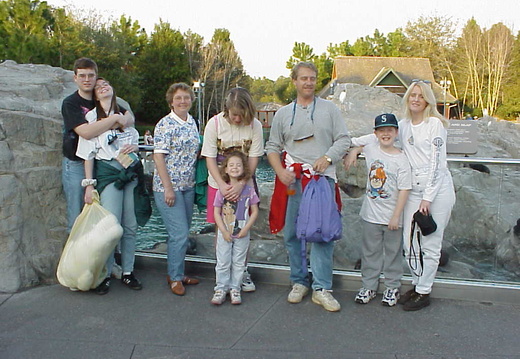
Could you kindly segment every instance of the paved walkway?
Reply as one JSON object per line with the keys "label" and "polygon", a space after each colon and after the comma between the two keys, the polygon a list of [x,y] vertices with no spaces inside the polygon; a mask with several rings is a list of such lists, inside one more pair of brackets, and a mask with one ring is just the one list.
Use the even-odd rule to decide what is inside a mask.
{"label": "paved walkway", "polygon": [[303,359],[307,358],[428,359],[442,359],[520,358],[520,305],[497,305],[438,299],[433,300],[431,306],[417,312],[404,312],[400,307],[388,308],[379,304],[380,297],[367,305],[359,305],[353,302],[354,293],[343,291],[333,292],[342,305],[340,313],[329,313],[306,298],[301,304],[293,305],[286,301],[288,286],[257,283],[256,293],[244,293],[242,306],[232,306],[228,301],[219,307],[211,305],[213,278],[202,278],[202,284],[188,288],[185,297],[174,296],[167,288],[164,272],[165,266],[161,266],[138,268],[135,272],[145,285],[143,291],[131,291],[115,280],[109,294],[102,296],[91,293],[72,292],[60,285],[42,286],[14,294],[0,294],[0,359],[62,359],[111,358],[117,359],[168,358],[244,358]]}

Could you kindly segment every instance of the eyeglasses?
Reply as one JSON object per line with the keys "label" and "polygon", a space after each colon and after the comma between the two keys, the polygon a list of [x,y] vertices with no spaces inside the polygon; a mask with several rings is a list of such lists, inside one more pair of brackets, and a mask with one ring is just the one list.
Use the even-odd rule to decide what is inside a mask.
{"label": "eyeglasses", "polygon": [[415,83],[422,82],[426,84],[430,84],[431,86],[431,81],[427,80],[418,79],[414,79],[410,82],[413,83]]}
{"label": "eyeglasses", "polygon": [[89,73],[87,74],[83,73],[79,73],[81,74],[77,74],[76,76],[81,79],[93,79],[97,76],[96,75],[95,73]]}
{"label": "eyeglasses", "polygon": [[192,100],[191,96],[187,95],[188,96],[182,96],[178,95],[180,96],[175,96],[173,97],[173,101],[179,102],[184,101],[186,101],[187,102]]}

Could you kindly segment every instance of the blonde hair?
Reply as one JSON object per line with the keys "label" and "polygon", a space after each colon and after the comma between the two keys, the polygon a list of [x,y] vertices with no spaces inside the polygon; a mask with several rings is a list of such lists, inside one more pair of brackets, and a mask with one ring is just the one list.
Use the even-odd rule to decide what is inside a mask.
{"label": "blonde hair", "polygon": [[293,80],[297,80],[298,76],[299,69],[302,68],[307,68],[315,72],[316,76],[318,76],[318,70],[316,66],[312,63],[302,61],[293,66],[291,70],[291,79]]}
{"label": "blonde hair", "polygon": [[402,111],[405,118],[410,119],[412,118],[408,103],[413,89],[417,86],[421,89],[423,97],[427,104],[423,112],[423,119],[426,123],[429,117],[436,117],[442,122],[444,127],[446,128],[449,126],[449,122],[445,118],[437,109],[437,102],[434,94],[430,84],[426,83],[421,80],[412,82],[408,89],[403,97],[403,107]]}
{"label": "blonde hair", "polygon": [[230,90],[226,98],[224,106],[224,117],[229,119],[229,111],[232,109],[238,111],[243,120],[243,125],[250,125],[253,121],[256,115],[256,109],[251,96],[249,92],[244,88],[238,87]]}

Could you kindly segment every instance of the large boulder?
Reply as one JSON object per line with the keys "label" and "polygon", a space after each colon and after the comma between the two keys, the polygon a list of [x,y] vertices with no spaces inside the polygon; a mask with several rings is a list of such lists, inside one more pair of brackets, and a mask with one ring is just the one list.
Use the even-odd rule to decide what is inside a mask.
{"label": "large boulder", "polygon": [[12,61],[6,61],[0,64],[0,258],[0,292],[14,292],[22,288],[41,283],[55,280],[55,271],[66,237],[65,199],[62,192],[61,179],[61,147],[62,121],[60,111],[62,99],[75,90],[72,72],[46,65],[18,64]]}

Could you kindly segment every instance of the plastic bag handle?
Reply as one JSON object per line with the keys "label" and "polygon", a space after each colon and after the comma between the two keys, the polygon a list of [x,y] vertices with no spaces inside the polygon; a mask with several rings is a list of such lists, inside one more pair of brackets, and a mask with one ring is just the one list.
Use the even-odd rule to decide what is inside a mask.
{"label": "plastic bag handle", "polygon": [[92,197],[93,203],[101,204],[100,203],[100,196],[97,190],[95,188],[92,192]]}

